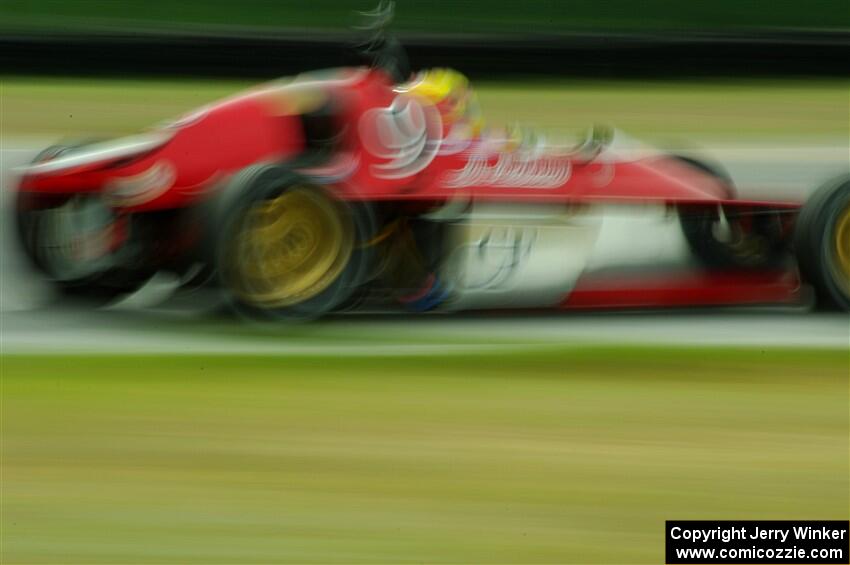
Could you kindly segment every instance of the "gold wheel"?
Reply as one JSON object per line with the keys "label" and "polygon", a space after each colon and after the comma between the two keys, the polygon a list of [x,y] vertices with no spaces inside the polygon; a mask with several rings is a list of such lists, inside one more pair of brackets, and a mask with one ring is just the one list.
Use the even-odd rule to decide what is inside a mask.
{"label": "gold wheel", "polygon": [[839,215],[836,222],[833,241],[836,264],[839,273],[843,278],[843,283],[846,289],[850,290],[850,204]]}
{"label": "gold wheel", "polygon": [[294,186],[273,199],[257,202],[248,209],[239,223],[228,253],[227,261],[230,267],[229,281],[235,294],[249,304],[266,308],[291,306],[313,298],[328,288],[340,275],[350,259],[353,248],[353,225],[350,217],[344,213],[340,206],[317,190],[302,186]]}

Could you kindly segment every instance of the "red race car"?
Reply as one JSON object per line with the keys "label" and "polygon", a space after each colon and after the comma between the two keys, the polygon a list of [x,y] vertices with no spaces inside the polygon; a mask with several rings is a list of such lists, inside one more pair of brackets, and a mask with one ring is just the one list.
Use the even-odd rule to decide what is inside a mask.
{"label": "red race car", "polygon": [[22,172],[17,189],[17,216],[21,245],[36,267],[64,294],[106,301],[136,290],[159,270],[171,270],[190,280],[190,273],[206,273],[238,310],[271,318],[314,317],[333,311],[381,307],[412,311],[521,308],[576,308],[795,303],[809,284],[822,304],[850,308],[850,179],[838,179],[819,190],[807,203],[739,200],[727,174],[700,161],[655,151],[611,130],[596,128],[576,147],[554,147],[529,132],[486,129],[468,81],[457,72],[438,68],[403,78],[384,68],[363,67],[317,72],[265,85],[201,109],[147,133],[118,140],[49,148]]}

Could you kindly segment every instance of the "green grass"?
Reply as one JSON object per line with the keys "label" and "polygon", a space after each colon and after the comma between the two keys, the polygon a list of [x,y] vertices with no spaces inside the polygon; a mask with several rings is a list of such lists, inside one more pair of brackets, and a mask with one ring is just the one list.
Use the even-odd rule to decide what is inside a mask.
{"label": "green grass", "polygon": [[123,563],[395,562],[656,563],[662,560],[664,519],[846,519],[850,490],[848,412],[850,359],[844,351],[754,351],[587,348],[528,353],[406,358],[284,358],[208,356],[75,357],[4,356],[2,361],[2,562]]}
{"label": "green grass", "polygon": [[[751,138],[846,138],[850,121],[850,83],[841,80],[780,82],[767,80],[746,82],[599,82],[593,81],[520,84],[482,83],[477,86],[484,114],[490,123],[503,125],[517,122],[559,135],[571,135],[595,122],[609,123],[634,134],[658,138],[695,137],[732,139]],[[0,135],[115,135],[139,130],[250,86],[248,82],[29,78],[5,77],[0,80],[2,111],[0,118]]]}

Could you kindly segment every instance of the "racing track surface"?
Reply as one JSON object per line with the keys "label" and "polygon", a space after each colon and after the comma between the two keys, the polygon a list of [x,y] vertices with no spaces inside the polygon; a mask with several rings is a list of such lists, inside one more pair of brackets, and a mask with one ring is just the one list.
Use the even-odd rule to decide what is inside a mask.
{"label": "racing track surface", "polygon": [[[308,354],[318,353],[385,354],[444,353],[478,351],[503,347],[534,348],[560,344],[613,343],[696,345],[787,346],[850,348],[850,316],[809,312],[806,308],[759,308],[657,313],[551,314],[492,317],[483,315],[407,317],[403,316],[343,316],[317,323],[283,327],[254,326],[215,313],[215,299],[199,298],[190,309],[184,300],[161,301],[162,286],[147,288],[125,302],[103,311],[84,311],[49,305],[50,289],[30,272],[15,246],[9,188],[13,178],[12,168],[27,163],[38,149],[50,144],[50,139],[0,139],[0,169],[2,184],[0,247],[0,337],[3,352],[132,352]],[[848,146],[840,142],[831,146],[773,147],[727,146],[705,150],[706,155],[724,164],[730,171],[743,197],[803,197],[825,180],[848,170]]]}

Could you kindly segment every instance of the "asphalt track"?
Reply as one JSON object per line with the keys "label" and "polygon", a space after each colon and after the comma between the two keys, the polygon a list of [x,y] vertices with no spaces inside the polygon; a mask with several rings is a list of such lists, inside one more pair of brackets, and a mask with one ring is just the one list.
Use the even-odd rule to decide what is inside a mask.
{"label": "asphalt track", "polygon": [[[644,344],[680,346],[719,345],[758,347],[850,348],[850,315],[811,312],[809,308],[759,308],[662,312],[580,314],[424,316],[343,316],[315,323],[283,327],[247,324],[216,313],[214,300],[168,301],[162,285],[155,285],[111,308],[98,311],[71,309],[51,303],[51,289],[31,272],[15,246],[10,202],[13,168],[29,161],[38,149],[50,143],[48,139],[0,139],[0,163],[2,186],[0,245],[0,341],[3,353],[39,352],[120,353],[248,353],[294,355],[332,354],[377,355],[442,354],[481,352],[508,347],[529,348],[595,344]],[[850,153],[845,141],[827,145],[776,146],[728,145],[704,150],[706,155],[726,165],[744,198],[803,198],[823,181],[847,171]]]}

